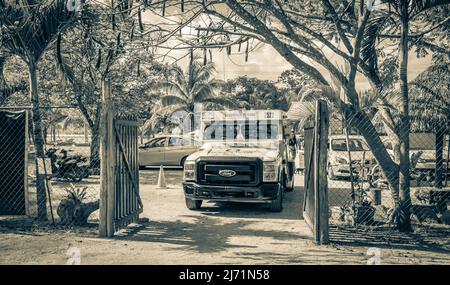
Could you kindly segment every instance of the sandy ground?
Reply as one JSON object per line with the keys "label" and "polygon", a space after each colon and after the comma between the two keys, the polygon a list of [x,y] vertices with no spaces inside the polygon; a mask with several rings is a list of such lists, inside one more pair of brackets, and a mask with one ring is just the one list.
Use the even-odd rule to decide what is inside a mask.
{"label": "sandy ground", "polygon": [[[166,171],[169,189],[156,189],[153,185],[158,173],[153,170],[141,171],[141,193],[144,204],[143,216],[149,220],[119,233],[114,239],[98,238],[96,224],[89,228],[65,230],[13,231],[0,227],[0,264],[66,264],[73,252],[79,250],[81,264],[364,264],[374,260],[373,255],[380,253],[380,264],[450,264],[450,236],[448,231],[441,232],[433,240],[433,235],[427,235],[431,239],[424,239],[417,233],[407,236],[397,235],[380,242],[379,236],[375,243],[376,235],[357,231],[332,231],[335,242],[329,245],[316,246],[312,241],[310,232],[302,218],[301,209],[303,194],[302,188],[298,187],[292,192],[285,195],[283,213],[270,213],[264,205],[219,203],[206,203],[200,211],[189,211],[184,204],[184,198],[180,185],[181,171]],[[302,185],[302,177],[297,177],[296,185]]]}

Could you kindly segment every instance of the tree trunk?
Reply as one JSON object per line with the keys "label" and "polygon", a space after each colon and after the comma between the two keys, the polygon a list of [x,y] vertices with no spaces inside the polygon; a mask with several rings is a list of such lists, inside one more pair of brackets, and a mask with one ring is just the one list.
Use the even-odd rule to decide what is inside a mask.
{"label": "tree trunk", "polygon": [[99,169],[100,167],[100,153],[99,128],[95,127],[91,129],[91,135],[92,133],[90,148],[90,168],[93,169]]}
{"label": "tree trunk", "polygon": [[435,187],[440,188],[442,188],[443,176],[443,156],[444,148],[445,132],[445,128],[441,127],[437,127],[439,128],[436,130],[435,147]]}
{"label": "tree trunk", "polygon": [[410,148],[409,143],[410,121],[409,112],[408,75],[407,77],[408,67],[408,35],[409,25],[408,0],[403,0],[400,2],[401,24],[401,34],[399,46],[400,67],[399,72],[401,96],[400,117],[400,128],[399,132],[400,142],[400,161],[399,184],[399,195],[400,199],[399,210],[397,214],[397,226],[400,231],[405,232],[411,231],[410,211],[411,209],[410,186],[410,163],[409,152]]}
{"label": "tree trunk", "polygon": [[100,118],[101,102],[97,102],[97,109],[94,118],[92,119],[87,109],[83,103],[80,97],[77,97],[77,101],[78,107],[84,118],[85,130],[85,140],[87,136],[87,132],[86,128],[87,126],[90,128],[91,132],[90,155],[90,169],[95,170],[94,173],[100,170],[100,153],[99,128]]}
{"label": "tree trunk", "polygon": [[84,132],[84,139],[85,141],[83,142],[88,143],[89,139],[88,136],[89,138],[88,133],[88,124],[86,119],[85,117],[83,122]]}
{"label": "tree trunk", "polygon": [[39,165],[38,161],[45,157],[44,144],[44,138],[41,125],[41,119],[39,106],[38,87],[36,68],[35,62],[31,59],[28,66],[29,67],[30,95],[32,106],[33,133],[35,150],[36,182],[37,204],[37,219],[40,221],[47,221],[47,202],[45,182],[46,178],[45,174],[43,169],[39,169]]}
{"label": "tree trunk", "polygon": [[54,124],[53,123],[51,129],[52,135],[51,133],[52,139],[52,143],[56,143],[56,128]]}
{"label": "tree trunk", "polygon": [[364,111],[356,111],[351,108],[344,110],[347,112],[348,124],[354,126],[363,137],[369,146],[375,158],[379,164],[388,182],[396,205],[398,204],[398,182],[399,184],[398,175],[399,175],[398,166],[391,158],[379,136],[375,127],[368,116]]}

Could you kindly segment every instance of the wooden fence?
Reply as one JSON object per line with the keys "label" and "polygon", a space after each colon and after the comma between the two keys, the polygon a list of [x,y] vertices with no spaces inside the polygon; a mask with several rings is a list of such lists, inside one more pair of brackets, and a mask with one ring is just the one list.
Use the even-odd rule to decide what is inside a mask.
{"label": "wooden fence", "polygon": [[129,224],[137,221],[143,209],[143,205],[139,193],[138,139],[138,129],[139,123],[135,118],[128,116],[115,116],[111,106],[110,89],[110,83],[104,80],[103,87],[103,107],[101,121],[101,131],[100,135],[101,147],[101,172],[100,215],[100,223],[99,228],[100,236],[109,237],[113,236],[118,229],[126,227]]}

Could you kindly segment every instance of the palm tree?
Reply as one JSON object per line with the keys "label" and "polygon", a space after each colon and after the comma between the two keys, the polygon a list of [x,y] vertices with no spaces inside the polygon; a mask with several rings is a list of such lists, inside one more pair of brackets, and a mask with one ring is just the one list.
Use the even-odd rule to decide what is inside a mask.
{"label": "palm tree", "polygon": [[174,66],[171,70],[171,77],[166,81],[161,83],[159,86],[165,93],[156,107],[151,120],[153,126],[162,118],[166,118],[178,111],[185,111],[191,120],[191,131],[195,130],[194,113],[196,103],[205,103],[206,105],[223,106],[231,107],[235,105],[232,101],[225,97],[216,95],[216,90],[222,83],[212,77],[216,71],[214,65],[211,61],[205,64],[199,60],[199,57],[194,56],[192,50],[187,70],[183,71],[180,67]]}
{"label": "palm tree", "polygon": [[406,0],[397,1],[385,1],[394,8],[395,12],[391,16],[396,16],[399,20],[400,25],[399,42],[399,68],[398,73],[399,77],[401,100],[400,109],[400,121],[399,132],[400,144],[399,183],[400,211],[398,226],[400,231],[411,231],[410,210],[411,212],[410,183],[410,159],[409,154],[410,150],[409,139],[409,135],[411,128],[409,105],[408,68],[409,44],[411,37],[409,31],[412,25],[414,18],[418,18],[422,14],[438,6],[444,5],[448,5],[450,1],[444,0],[418,0],[414,1]]}
{"label": "palm tree", "polygon": [[443,166],[443,155],[445,135],[449,133],[450,125],[450,99],[448,92],[450,86],[448,80],[450,76],[450,65],[448,61],[444,61],[433,65],[417,76],[410,84],[410,94],[411,126],[413,131],[417,131],[434,132],[436,137],[435,144],[435,186],[439,188],[442,187]]}
{"label": "palm tree", "polygon": [[1,32],[0,37],[2,44],[1,48],[5,53],[17,55],[28,65],[30,98],[32,105],[32,114],[34,143],[36,151],[36,184],[38,211],[37,216],[39,220],[47,220],[47,215],[46,206],[45,175],[40,173],[37,161],[45,156],[44,149],[44,139],[42,130],[38,91],[37,64],[47,48],[54,40],[57,34],[61,32],[73,20],[74,12],[68,11],[65,0],[58,0],[52,1],[48,0],[40,1],[33,0],[13,1],[0,0],[0,28]]}

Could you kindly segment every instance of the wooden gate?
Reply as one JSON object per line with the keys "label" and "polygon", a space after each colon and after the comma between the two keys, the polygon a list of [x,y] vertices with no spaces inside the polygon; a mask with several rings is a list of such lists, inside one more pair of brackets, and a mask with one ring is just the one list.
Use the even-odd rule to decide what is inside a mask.
{"label": "wooden gate", "polygon": [[327,173],[327,154],[328,132],[329,123],[327,106],[324,101],[318,100],[316,106],[314,120],[307,123],[304,129],[305,146],[304,157],[305,164],[304,179],[305,195],[303,207],[303,215],[306,222],[312,231],[316,243],[321,244],[328,243],[329,239],[328,234],[328,223],[329,217],[328,196]]}
{"label": "wooden gate", "polygon": [[138,128],[139,124],[135,118],[128,116],[114,116],[111,106],[110,95],[110,86],[108,81],[103,82],[103,105],[101,131],[101,167],[100,220],[99,231],[101,236],[111,237],[118,229],[126,227],[129,224],[137,221],[143,209],[143,205],[139,193],[138,138]]}

